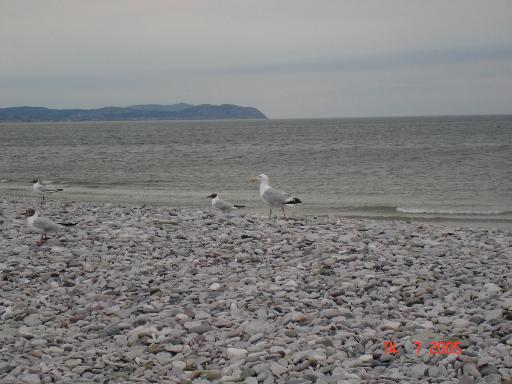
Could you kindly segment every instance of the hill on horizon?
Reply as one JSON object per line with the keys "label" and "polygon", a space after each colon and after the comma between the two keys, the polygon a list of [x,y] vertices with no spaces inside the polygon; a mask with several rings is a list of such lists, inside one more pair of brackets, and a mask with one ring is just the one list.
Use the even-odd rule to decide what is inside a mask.
{"label": "hill on horizon", "polygon": [[133,105],[125,107],[106,107],[91,109],[53,109],[42,107],[23,106],[17,107],[0,108],[0,122],[27,122],[89,121],[112,121],[135,120],[198,120],[221,119],[268,119],[263,113],[254,107],[243,107],[231,104],[214,105],[208,104],[195,105],[184,103],[171,104],[173,105],[149,104]]}

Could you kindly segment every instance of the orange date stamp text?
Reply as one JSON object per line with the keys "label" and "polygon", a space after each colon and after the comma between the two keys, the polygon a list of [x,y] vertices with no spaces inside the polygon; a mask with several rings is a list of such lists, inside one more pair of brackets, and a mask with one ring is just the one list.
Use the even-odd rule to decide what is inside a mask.
{"label": "orange date stamp text", "polygon": [[[460,341],[434,341],[427,344],[429,355],[447,355],[454,354],[459,355],[462,353]],[[398,351],[398,343],[391,341],[384,341],[384,354],[390,354],[395,355]],[[423,347],[423,343],[419,341],[414,342],[416,345],[416,355],[419,356]]]}

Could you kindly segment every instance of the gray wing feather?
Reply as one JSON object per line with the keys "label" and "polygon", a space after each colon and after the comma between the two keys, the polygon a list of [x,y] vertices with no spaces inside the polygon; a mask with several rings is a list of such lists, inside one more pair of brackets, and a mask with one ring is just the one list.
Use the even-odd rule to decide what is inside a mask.
{"label": "gray wing feather", "polygon": [[220,199],[218,200],[217,200],[215,204],[215,208],[223,211],[226,210],[233,210],[235,207],[230,203],[226,201]]}
{"label": "gray wing feather", "polygon": [[46,232],[50,232],[58,230],[60,227],[58,224],[48,219],[40,217],[38,217],[33,221],[32,225],[37,228],[41,230]]}
{"label": "gray wing feather", "polygon": [[269,188],[264,191],[264,192],[262,196],[263,199],[270,204],[283,204],[289,200],[292,196],[284,192],[277,190],[273,188]]}
{"label": "gray wing feather", "polygon": [[46,193],[56,192],[60,190],[61,188],[56,187],[52,185],[42,185],[38,187],[41,192],[48,192]]}

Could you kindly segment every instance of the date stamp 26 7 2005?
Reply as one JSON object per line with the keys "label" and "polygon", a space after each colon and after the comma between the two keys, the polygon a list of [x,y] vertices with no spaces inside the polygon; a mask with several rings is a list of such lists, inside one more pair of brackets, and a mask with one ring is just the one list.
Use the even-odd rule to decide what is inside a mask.
{"label": "date stamp 26 7 2005", "polygon": [[[452,341],[436,341],[428,343],[429,349],[429,355],[445,355],[454,354],[459,355],[462,353],[460,340],[456,342]],[[396,354],[398,351],[398,346],[397,342],[389,341],[384,341],[384,354]],[[416,355],[420,355],[423,345],[423,343],[419,341],[416,341]]]}

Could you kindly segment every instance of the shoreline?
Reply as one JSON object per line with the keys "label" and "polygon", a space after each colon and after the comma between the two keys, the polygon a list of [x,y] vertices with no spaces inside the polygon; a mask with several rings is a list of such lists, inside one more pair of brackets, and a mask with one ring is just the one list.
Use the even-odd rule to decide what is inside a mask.
{"label": "shoreline", "polygon": [[[509,211],[494,216],[482,214],[455,213],[451,215],[438,213],[414,213],[408,214],[398,211],[394,213],[379,213],[368,210],[363,205],[358,207],[335,207],[330,210],[324,207],[319,207],[316,214],[312,207],[305,211],[303,207],[290,206],[287,214],[300,218],[319,218],[336,217],[340,219],[379,221],[446,225],[461,228],[512,231],[512,220]],[[153,201],[145,201],[142,194],[140,199],[130,198],[128,194],[116,196],[114,192],[109,195],[95,195],[83,193],[63,193],[48,196],[50,201],[59,202],[63,204],[75,203],[92,204],[114,204],[118,206],[134,208],[147,207],[174,209],[196,209],[206,211],[210,209],[210,201],[205,199],[202,205],[190,205],[188,200],[175,205],[165,199],[166,195],[150,195]],[[268,217],[267,208],[260,200],[253,200],[237,199],[239,203],[247,206],[238,213],[244,216]],[[40,197],[34,195],[34,193],[23,190],[16,190],[10,191],[4,189],[3,199],[11,201],[33,201],[39,206]],[[207,193],[203,193],[198,196],[202,197]],[[113,203],[117,196],[117,202]],[[507,214],[506,218],[501,216]]]}
{"label": "shoreline", "polygon": [[[4,197],[2,206],[6,224],[0,224],[0,382],[102,382],[219,383],[223,382],[264,383],[371,383],[390,382],[497,383],[512,379],[512,232],[425,223],[342,218],[333,216],[270,220],[250,215],[216,215],[193,208],[180,209],[157,206],[124,207],[120,204],[48,201],[42,215],[57,221],[79,222],[76,226],[50,236],[50,240],[41,247],[34,245],[39,236],[28,232],[20,213],[31,205],[39,206],[40,199]],[[429,354],[430,343],[460,342],[461,352]],[[397,342],[397,354],[384,352],[384,342]],[[418,352],[416,341],[423,343]]]}

